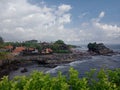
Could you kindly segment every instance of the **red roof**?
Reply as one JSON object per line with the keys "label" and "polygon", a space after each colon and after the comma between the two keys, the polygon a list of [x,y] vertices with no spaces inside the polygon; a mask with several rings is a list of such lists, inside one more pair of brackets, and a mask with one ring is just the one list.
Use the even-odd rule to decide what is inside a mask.
{"label": "red roof", "polygon": [[10,46],[5,46],[5,49],[13,49],[13,46],[9,45]]}
{"label": "red roof", "polygon": [[12,52],[14,53],[21,52],[27,48],[24,47],[16,47],[16,49]]}

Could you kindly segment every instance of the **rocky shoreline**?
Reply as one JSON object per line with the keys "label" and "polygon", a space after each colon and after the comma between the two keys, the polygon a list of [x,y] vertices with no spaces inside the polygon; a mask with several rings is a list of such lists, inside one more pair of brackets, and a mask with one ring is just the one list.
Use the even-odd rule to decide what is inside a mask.
{"label": "rocky shoreline", "polygon": [[[21,67],[26,67],[24,66],[33,65],[31,64],[36,63],[44,67],[54,68],[55,67],[61,64],[69,63],[77,60],[82,60],[86,58],[91,58],[91,56],[87,53],[78,53],[74,54],[76,53],[72,54],[74,53],[70,53],[68,54],[58,54],[44,55],[28,56],[18,56],[11,60],[13,61],[6,63],[4,63],[4,64],[0,66],[0,78],[1,78],[5,75],[9,75],[10,72],[17,70]],[[39,57],[39,60],[34,60],[37,59],[38,59]]]}

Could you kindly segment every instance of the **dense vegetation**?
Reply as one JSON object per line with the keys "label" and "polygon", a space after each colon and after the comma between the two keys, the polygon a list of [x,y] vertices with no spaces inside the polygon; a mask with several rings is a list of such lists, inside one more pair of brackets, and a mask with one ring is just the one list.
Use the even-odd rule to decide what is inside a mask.
{"label": "dense vegetation", "polygon": [[[14,57],[8,52],[0,52],[0,69],[1,70],[1,65],[2,66],[4,67],[4,64],[9,64],[10,60]],[[0,74],[2,75],[1,71],[0,71]]]}
{"label": "dense vegetation", "polygon": [[57,40],[57,41],[53,43],[50,47],[53,51],[53,52],[58,53],[70,53],[70,49],[69,51],[70,47],[64,43],[65,42],[61,40]]}
{"label": "dense vegetation", "polygon": [[0,52],[0,60],[5,59],[7,59],[8,53],[6,52]]}
{"label": "dense vegetation", "polygon": [[72,45],[68,45],[63,42],[65,41],[59,40],[58,40],[52,43],[44,42],[40,42],[39,44],[37,40],[32,40],[20,42],[4,42],[3,38],[1,36],[0,39],[0,49],[6,47],[4,46],[12,45],[14,48],[13,48],[14,50],[16,46],[17,47],[22,46],[29,48],[34,48],[38,49],[39,53],[40,52],[45,49],[47,48],[51,48],[53,51],[53,53],[70,53],[70,48],[74,47]]}
{"label": "dense vegetation", "polygon": [[43,74],[42,72],[38,72],[36,71],[32,73],[29,77],[24,76],[16,77],[12,80],[9,80],[8,77],[3,77],[1,81],[0,82],[0,90],[120,90],[120,69],[116,69],[112,71],[113,70],[106,70],[102,69],[98,72],[95,71],[97,70],[90,70],[92,71],[85,74],[87,75],[81,78],[78,77],[79,75],[78,71],[77,71],[72,68],[70,68],[69,73],[67,76],[61,74],[61,72],[58,73],[58,76],[54,77],[52,77],[48,74]]}

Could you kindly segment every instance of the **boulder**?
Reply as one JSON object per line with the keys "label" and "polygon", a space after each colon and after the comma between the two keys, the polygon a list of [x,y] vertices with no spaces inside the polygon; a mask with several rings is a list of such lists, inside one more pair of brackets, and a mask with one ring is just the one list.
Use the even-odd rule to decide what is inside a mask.
{"label": "boulder", "polygon": [[23,73],[28,72],[27,68],[23,68],[21,71],[21,73]]}

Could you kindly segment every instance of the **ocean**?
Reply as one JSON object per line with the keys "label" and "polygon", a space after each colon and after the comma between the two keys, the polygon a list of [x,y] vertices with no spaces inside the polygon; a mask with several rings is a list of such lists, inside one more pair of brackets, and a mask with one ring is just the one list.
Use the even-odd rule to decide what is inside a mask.
{"label": "ocean", "polygon": [[[91,59],[75,60],[77,61],[73,62],[67,64],[63,64],[58,66],[54,68],[39,67],[36,65],[28,66],[27,68],[29,72],[23,73],[20,72],[22,68],[19,69],[19,70],[11,72],[9,76],[11,80],[14,76],[20,75],[18,76],[25,75],[29,75],[32,71],[36,70],[39,71],[43,71],[45,73],[49,73],[53,76],[55,76],[59,73],[57,72],[60,71],[65,75],[69,73],[68,72],[70,68],[71,67],[72,67],[78,71],[80,73],[79,76],[80,77],[84,76],[86,72],[88,72],[92,69],[100,70],[102,68],[107,69],[111,69],[120,68],[120,54],[115,54],[117,55],[107,56],[100,55],[94,56],[93,55]],[[113,50],[113,51],[118,52],[120,53],[120,45],[105,45],[108,47]],[[87,46],[83,45],[81,45],[81,48],[76,48],[79,50],[83,52],[87,51]]]}
{"label": "ocean", "polygon": [[[84,76],[87,71],[88,73],[91,69],[95,69],[99,71],[101,68],[107,69],[111,69],[120,68],[120,54],[117,54],[115,55],[110,56],[106,56],[100,55],[94,56],[93,55],[91,59],[78,60],[74,62],[71,62],[71,63],[58,66],[46,72],[46,73],[50,73],[51,75],[56,76],[58,72],[59,71],[60,71],[64,74],[67,74],[69,70],[70,67],[72,67],[77,70],[80,74],[79,75],[80,77]],[[116,52],[119,52],[120,53],[120,45],[106,45],[106,46]],[[78,48],[79,50],[84,52],[87,51],[87,46],[83,45],[81,45],[81,48]]]}

